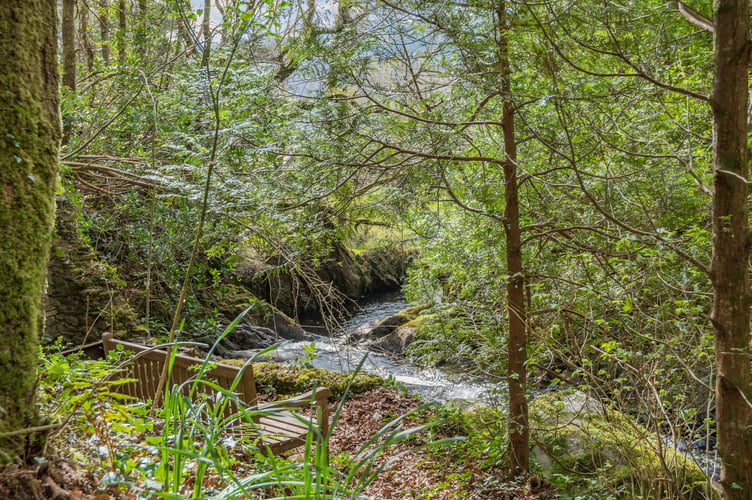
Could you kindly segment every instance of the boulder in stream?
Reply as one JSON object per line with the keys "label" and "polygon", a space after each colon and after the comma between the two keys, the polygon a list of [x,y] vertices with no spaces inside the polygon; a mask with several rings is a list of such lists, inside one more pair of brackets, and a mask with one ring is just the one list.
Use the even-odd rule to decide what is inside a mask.
{"label": "boulder in stream", "polygon": [[353,344],[365,341],[371,341],[385,336],[391,333],[398,327],[407,322],[408,318],[398,313],[396,314],[375,319],[353,330],[348,336],[348,343]]}
{"label": "boulder in stream", "polygon": [[373,320],[359,327],[348,335],[347,343],[360,345],[371,350],[398,354],[402,354],[405,348],[416,339],[416,332],[420,318],[419,314],[429,306],[420,305],[405,309],[395,314]]}
{"label": "boulder in stream", "polygon": [[[254,351],[263,349],[272,345],[278,340],[278,336],[273,329],[253,325],[244,322],[237,325],[220,341],[215,353],[221,356],[226,357],[237,351]],[[196,339],[197,341],[212,345],[216,342],[218,336],[207,335]]]}
{"label": "boulder in stream", "polygon": [[607,408],[599,401],[580,391],[562,392],[547,393],[536,398],[530,405],[532,456],[542,467],[545,475],[566,493],[581,495],[585,492],[616,498],[675,498],[694,499],[717,498],[717,494],[701,469],[691,460],[624,414]]}
{"label": "boulder in stream", "polygon": [[368,343],[367,345],[369,349],[379,352],[385,352],[395,354],[402,354],[407,346],[414,342],[416,338],[417,326],[401,325],[388,334]]}

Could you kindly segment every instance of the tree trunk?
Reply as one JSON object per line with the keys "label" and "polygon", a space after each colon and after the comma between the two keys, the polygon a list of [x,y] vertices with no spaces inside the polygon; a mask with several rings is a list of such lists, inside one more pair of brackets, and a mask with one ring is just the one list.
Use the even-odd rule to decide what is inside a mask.
{"label": "tree trunk", "polygon": [[61,139],[58,90],[56,4],[55,0],[27,0],[23,2],[0,2],[0,59],[4,64],[0,87],[0,229],[0,376],[0,463],[14,460],[21,456],[27,441],[23,435],[8,436],[4,434],[34,425],[36,418],[35,397],[42,296],[53,224],[60,138]]}
{"label": "tree trunk", "polygon": [[[62,25],[61,29],[62,55],[62,63],[63,69],[62,82],[63,86],[68,88],[71,94],[75,94],[76,86],[76,68],[75,23],[74,25],[76,0],[63,0],[62,5]],[[65,116],[63,119],[63,131],[62,144],[67,144],[72,130],[71,116]]]}
{"label": "tree trunk", "polygon": [[118,59],[118,63],[121,67],[125,60],[127,45],[127,22],[126,17],[127,7],[126,0],[118,0],[118,33],[117,37]]}
{"label": "tree trunk", "polygon": [[80,45],[83,50],[86,68],[89,73],[93,72],[95,54],[89,36],[88,7],[84,1],[79,9],[79,35]]}
{"label": "tree trunk", "polygon": [[208,66],[210,57],[211,45],[211,28],[210,24],[212,3],[211,0],[204,0],[204,6],[202,23],[203,41],[203,50],[201,62],[201,66],[204,67]]}
{"label": "tree trunk", "polygon": [[149,22],[147,0],[138,0],[138,27],[136,31],[135,44],[138,56],[145,59],[148,57],[147,51],[148,51],[147,37]]}
{"label": "tree trunk", "polygon": [[509,25],[506,15],[506,1],[500,1],[497,10],[499,37],[497,41],[502,93],[504,100],[502,122],[504,141],[505,162],[504,167],[505,189],[505,205],[504,220],[506,239],[506,258],[508,278],[507,289],[509,389],[509,421],[510,471],[512,476],[528,474],[529,470],[529,439],[528,408],[526,394],[526,323],[526,310],[524,300],[524,279],[522,258],[517,171],[517,148],[514,123],[515,107],[512,99],[511,78],[511,68],[508,43]]}
{"label": "tree trunk", "polygon": [[[187,19],[187,13],[191,11],[192,7],[190,1],[186,0],[177,2],[181,11],[181,15],[178,24],[178,33],[185,45],[185,51],[186,55],[193,55],[196,49],[195,44]],[[179,44],[175,44],[178,48],[178,52],[180,52]]]}
{"label": "tree trunk", "polygon": [[105,65],[109,65],[110,61],[110,53],[109,36],[110,32],[109,23],[110,0],[102,0],[99,19],[100,22],[101,38],[102,47],[101,52],[103,61]]}
{"label": "tree trunk", "polygon": [[714,19],[715,28],[714,45],[715,78],[711,98],[714,121],[714,154],[713,250],[711,273],[714,296],[712,318],[714,328],[717,371],[716,390],[716,411],[719,455],[722,461],[721,485],[726,499],[752,499],[752,377],[750,371],[750,285],[748,273],[750,241],[748,222],[748,124],[747,119],[749,55],[749,0],[716,0]]}

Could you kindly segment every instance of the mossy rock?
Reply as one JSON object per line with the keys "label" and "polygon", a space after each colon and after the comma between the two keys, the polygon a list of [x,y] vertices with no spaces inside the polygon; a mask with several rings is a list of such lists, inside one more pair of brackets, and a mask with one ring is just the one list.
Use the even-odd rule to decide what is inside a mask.
{"label": "mossy rock", "polygon": [[534,459],[542,466],[544,474],[550,479],[566,479],[566,481],[555,481],[568,493],[580,495],[586,492],[595,494],[595,499],[605,495],[615,498],[640,498],[647,499],[678,498],[692,500],[717,498],[704,473],[696,464],[622,413],[605,408],[600,402],[581,392],[552,392],[538,397],[530,404],[530,413]]}
{"label": "mossy rock", "polygon": [[[258,392],[289,396],[299,394],[313,389],[317,387],[326,387],[331,390],[336,398],[362,393],[383,385],[385,382],[382,378],[375,375],[362,372],[356,374],[352,372],[339,373],[320,368],[304,368],[276,363],[261,362],[253,364],[254,376]],[[223,360],[222,363],[241,366],[248,360],[242,359],[234,359],[230,360]]]}
{"label": "mossy rock", "polygon": [[456,421],[461,425],[463,434],[469,436],[490,437],[504,432],[504,422],[499,410],[488,405],[477,399],[459,398],[453,398],[447,400],[444,404],[444,409],[457,413]]}
{"label": "mossy rock", "polygon": [[[248,308],[252,303],[258,303],[258,300],[251,291],[241,285],[233,283],[223,283],[218,291],[212,296],[206,298],[211,300],[211,305],[220,313],[229,319],[233,319]],[[260,306],[249,311],[249,315],[253,316],[262,314]]]}
{"label": "mossy rock", "polygon": [[419,328],[430,324],[437,319],[438,315],[435,313],[421,314],[419,313],[428,308],[424,305],[422,305],[409,308],[402,312],[403,313],[410,311],[414,312],[414,316],[410,318],[407,322],[402,325],[403,327]]}

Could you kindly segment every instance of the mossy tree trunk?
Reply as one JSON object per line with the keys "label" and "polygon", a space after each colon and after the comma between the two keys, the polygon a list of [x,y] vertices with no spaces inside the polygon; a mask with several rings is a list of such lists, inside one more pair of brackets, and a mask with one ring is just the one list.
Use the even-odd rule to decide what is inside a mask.
{"label": "mossy tree trunk", "polygon": [[[76,65],[75,18],[76,0],[62,0],[62,22],[61,33],[62,55],[63,70],[62,81],[63,86],[68,88],[71,94],[75,94],[76,88]],[[64,116],[63,138],[62,140],[63,144],[67,144],[72,130],[72,116]]]}
{"label": "mossy tree trunk", "polygon": [[714,48],[715,76],[711,99],[714,122],[714,152],[713,253],[711,269],[714,296],[712,318],[714,327],[717,370],[716,387],[716,413],[718,433],[718,449],[722,463],[721,484],[725,499],[752,499],[752,374],[750,370],[750,306],[752,301],[748,269],[750,254],[748,166],[748,74],[750,67],[749,0],[716,0],[714,4]]}
{"label": "mossy tree trunk", "polygon": [[23,434],[7,435],[35,423],[36,415],[34,400],[42,299],[54,214],[59,148],[61,136],[58,90],[56,4],[55,0],[27,0],[21,3],[4,0],[0,2],[0,60],[5,65],[0,77],[0,326],[0,455],[0,463],[17,459],[23,452],[26,441]]}

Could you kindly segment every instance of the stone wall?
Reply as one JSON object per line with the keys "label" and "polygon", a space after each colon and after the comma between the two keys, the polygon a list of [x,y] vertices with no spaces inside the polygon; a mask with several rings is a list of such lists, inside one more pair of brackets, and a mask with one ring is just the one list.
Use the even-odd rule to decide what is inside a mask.
{"label": "stone wall", "polygon": [[86,244],[78,230],[75,207],[71,202],[58,196],[56,223],[47,275],[48,285],[45,306],[45,325],[41,341],[46,345],[61,336],[68,344],[78,345],[98,340],[104,331],[128,332],[129,336],[138,330],[136,315],[127,304],[120,293],[112,284],[112,271],[104,264],[98,261],[90,247]]}

